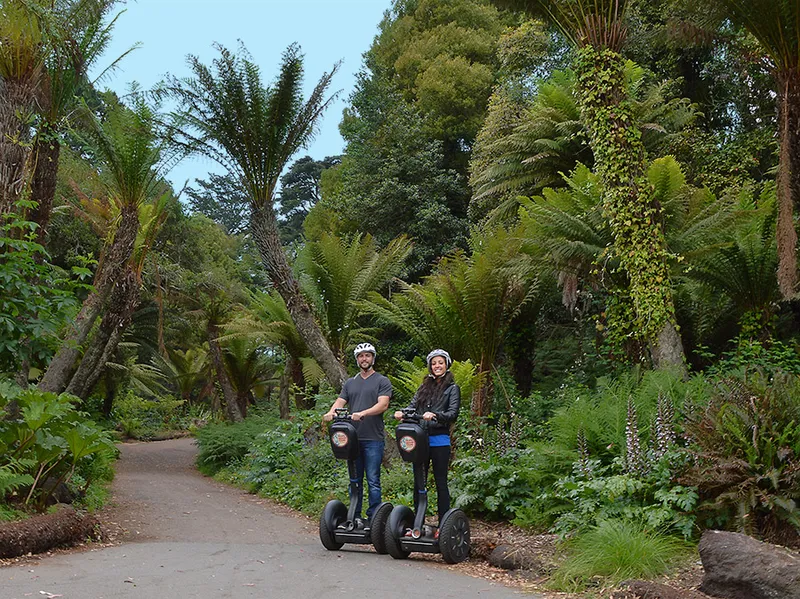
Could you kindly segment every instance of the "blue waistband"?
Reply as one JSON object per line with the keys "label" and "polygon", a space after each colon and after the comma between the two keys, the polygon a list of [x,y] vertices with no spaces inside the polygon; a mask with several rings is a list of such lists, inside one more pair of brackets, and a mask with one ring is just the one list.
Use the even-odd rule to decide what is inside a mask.
{"label": "blue waistband", "polygon": [[449,434],[441,434],[439,435],[434,435],[429,437],[429,446],[432,447],[451,446],[451,440]]}

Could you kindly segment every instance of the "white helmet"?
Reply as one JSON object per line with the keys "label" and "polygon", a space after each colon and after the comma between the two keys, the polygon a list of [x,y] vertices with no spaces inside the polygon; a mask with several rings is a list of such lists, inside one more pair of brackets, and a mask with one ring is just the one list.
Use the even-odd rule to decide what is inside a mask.
{"label": "white helmet", "polygon": [[446,363],[447,369],[452,365],[452,360],[448,352],[442,349],[434,349],[426,357],[428,368],[430,368],[432,359],[437,356],[444,357]]}
{"label": "white helmet", "polygon": [[373,358],[375,358],[377,354],[375,347],[369,343],[359,343],[354,350],[354,357],[357,358],[360,353],[368,352],[373,354]]}

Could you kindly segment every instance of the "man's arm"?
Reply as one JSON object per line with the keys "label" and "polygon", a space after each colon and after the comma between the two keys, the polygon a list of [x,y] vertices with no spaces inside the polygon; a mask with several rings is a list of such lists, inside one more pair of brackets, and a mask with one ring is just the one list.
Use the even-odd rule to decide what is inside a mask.
{"label": "man's arm", "polygon": [[328,412],[323,415],[323,420],[328,421],[332,420],[335,415],[335,410],[346,406],[347,402],[344,398],[338,397],[333,404]]}
{"label": "man's arm", "polygon": [[378,396],[376,404],[366,410],[361,411],[353,414],[353,419],[357,421],[366,416],[377,416],[383,414],[389,407],[390,398],[388,395]]}

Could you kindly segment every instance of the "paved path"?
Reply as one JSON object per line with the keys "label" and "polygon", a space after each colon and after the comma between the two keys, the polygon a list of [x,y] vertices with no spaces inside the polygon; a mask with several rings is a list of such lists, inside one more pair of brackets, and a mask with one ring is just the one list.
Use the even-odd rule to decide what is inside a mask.
{"label": "paved path", "polygon": [[316,524],[260,499],[202,476],[193,467],[196,448],[190,438],[167,441],[123,445],[114,486],[114,516],[127,531],[125,542],[116,546],[50,556],[38,562],[0,568],[0,599],[44,598],[58,596],[68,599],[287,598],[346,597],[350,599],[410,599],[418,596],[498,599],[521,596],[521,592],[451,570],[445,565],[417,559],[397,561],[357,546],[345,546],[341,551],[329,552],[320,545]]}

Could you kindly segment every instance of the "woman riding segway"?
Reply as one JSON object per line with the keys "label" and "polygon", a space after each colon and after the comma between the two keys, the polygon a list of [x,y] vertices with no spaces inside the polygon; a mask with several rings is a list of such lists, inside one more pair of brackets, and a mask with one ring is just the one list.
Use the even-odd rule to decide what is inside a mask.
{"label": "woman riding segway", "polygon": [[[469,522],[461,510],[451,509],[447,476],[451,451],[450,427],[456,420],[460,407],[460,390],[450,370],[452,360],[446,350],[436,349],[427,355],[428,373],[408,408],[394,412],[394,417],[402,421],[397,430],[397,440],[402,458],[413,463],[414,475],[414,513],[405,506],[397,506],[390,516],[386,531],[387,551],[395,558],[405,558],[412,551],[441,553],[447,563],[461,562],[468,557],[470,545]],[[424,518],[427,507],[426,483],[429,464],[432,464],[437,492],[437,507],[439,526],[433,529],[424,526]]]}

